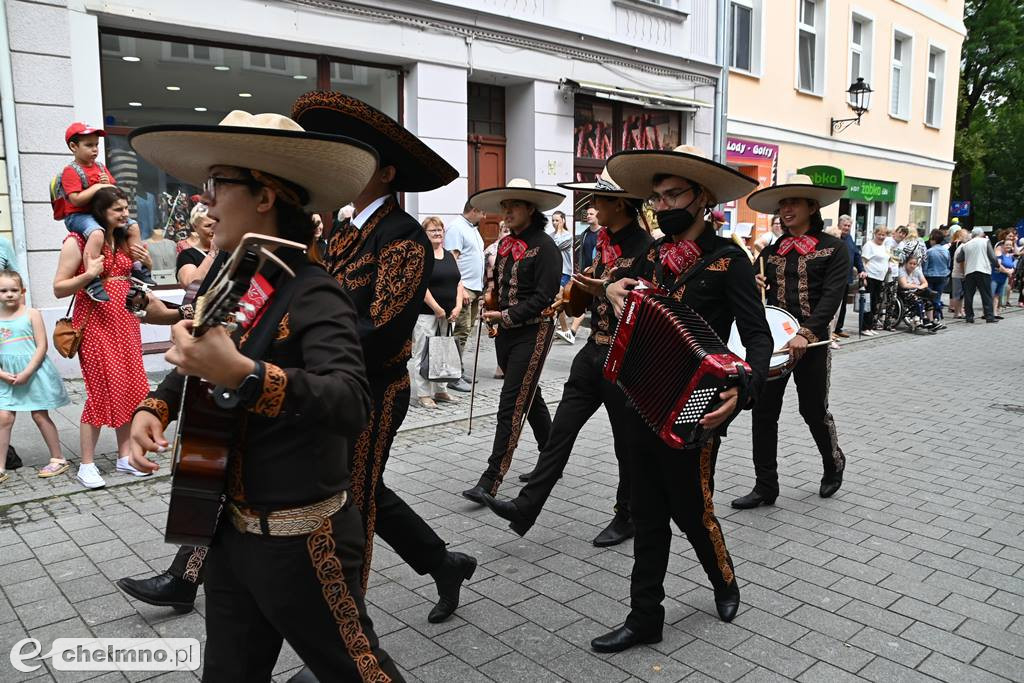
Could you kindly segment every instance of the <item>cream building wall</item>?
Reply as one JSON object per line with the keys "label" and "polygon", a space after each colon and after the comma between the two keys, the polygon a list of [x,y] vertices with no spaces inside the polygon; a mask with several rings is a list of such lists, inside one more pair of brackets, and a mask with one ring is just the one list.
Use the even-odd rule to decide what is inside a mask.
{"label": "cream building wall", "polygon": [[[911,222],[912,187],[933,188],[928,230],[948,221],[960,55],[964,37],[963,0],[814,0],[816,16],[813,31],[817,44],[814,92],[801,89],[798,71],[798,35],[802,0],[729,0],[752,10],[752,68],[729,70],[728,135],[778,145],[778,182],[804,166],[821,164],[842,168],[848,176],[896,183],[894,200],[873,223],[904,224]],[[854,18],[861,22],[861,75],[873,90],[869,108],[858,124],[830,136],[830,120],[854,117],[845,92],[852,82],[851,44]],[[905,41],[900,68],[910,78],[903,95],[903,113],[890,111],[893,85],[894,40],[898,35]],[[931,123],[925,121],[929,54],[942,51],[941,65],[936,71],[939,107]],[[839,204],[824,209],[825,219],[837,220]]]}

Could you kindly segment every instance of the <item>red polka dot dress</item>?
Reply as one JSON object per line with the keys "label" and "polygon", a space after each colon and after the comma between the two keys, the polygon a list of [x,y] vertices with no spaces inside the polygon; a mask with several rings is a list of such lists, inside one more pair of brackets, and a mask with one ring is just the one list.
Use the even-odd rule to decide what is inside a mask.
{"label": "red polka dot dress", "polygon": [[[98,427],[119,427],[129,422],[134,410],[147,395],[149,388],[143,364],[140,325],[138,320],[125,307],[126,296],[131,285],[129,278],[132,265],[130,257],[121,251],[115,253],[106,244],[103,249],[104,269],[100,277],[110,298],[109,302],[95,302],[82,291],[77,292],[72,316],[74,325],[80,328],[84,325],[84,333],[78,356],[86,388],[87,398],[80,422]],[[76,239],[83,250],[85,242],[78,234],[70,234],[67,239]],[[84,273],[84,263],[77,273]]]}

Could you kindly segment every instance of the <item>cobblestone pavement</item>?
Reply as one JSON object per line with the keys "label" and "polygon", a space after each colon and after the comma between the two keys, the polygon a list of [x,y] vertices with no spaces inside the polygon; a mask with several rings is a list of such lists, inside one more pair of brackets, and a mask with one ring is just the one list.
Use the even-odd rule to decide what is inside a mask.
{"label": "cobblestone pavement", "polygon": [[[1024,681],[1024,360],[1020,352],[1024,315],[1015,312],[999,325],[955,325],[935,336],[894,335],[851,345],[834,355],[831,401],[848,466],[844,487],[832,500],[817,497],[820,463],[790,390],[780,428],[782,494],[774,507],[734,511],[727,502],[751,488],[749,416],[737,419],[719,457],[715,502],[742,589],[742,609],[732,625],[717,620],[708,582],[685,539],[676,534],[666,587],[667,622],[662,643],[615,655],[591,654],[588,640],[622,622],[628,608],[631,543],[602,551],[589,543],[610,517],[616,478],[610,431],[602,412],[583,430],[564,478],[528,538],[520,539],[495,518],[457,495],[479,476],[493,432],[494,384],[482,386],[473,434],[468,437],[458,412],[437,412],[434,424],[417,408],[396,443],[386,477],[455,549],[474,554],[481,563],[455,618],[434,626],[424,618],[435,597],[431,580],[416,575],[379,542],[367,601],[383,644],[412,681],[853,681]],[[131,481],[112,478],[106,490],[62,489],[59,496],[2,493],[0,515],[0,681],[24,680],[6,662],[10,646],[27,635],[40,639],[45,649],[54,637],[202,636],[205,602],[201,593],[195,614],[182,615],[127,599],[112,586],[113,579],[164,570],[174,549],[161,541],[169,483],[166,478]],[[527,432],[502,494],[514,495],[517,475],[532,468],[537,448]],[[547,382],[558,385],[573,350],[565,346],[545,372]],[[278,680],[285,680],[301,663],[286,646],[277,666]],[[84,680],[89,676],[40,672],[34,680]],[[28,453],[31,433],[23,427],[15,444]],[[192,673],[174,673],[151,680],[195,680]],[[96,680],[125,680],[121,673],[109,673]]]}

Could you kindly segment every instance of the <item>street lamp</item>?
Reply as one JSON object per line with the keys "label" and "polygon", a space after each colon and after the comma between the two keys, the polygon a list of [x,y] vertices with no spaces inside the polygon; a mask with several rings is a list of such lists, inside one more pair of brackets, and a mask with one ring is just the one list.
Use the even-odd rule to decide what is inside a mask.
{"label": "street lamp", "polygon": [[830,135],[835,135],[836,133],[841,132],[854,123],[860,125],[861,116],[868,110],[870,101],[870,96],[873,91],[862,77],[858,77],[854,83],[852,83],[846,92],[848,95],[848,101],[856,116],[851,118],[841,119],[831,118]]}

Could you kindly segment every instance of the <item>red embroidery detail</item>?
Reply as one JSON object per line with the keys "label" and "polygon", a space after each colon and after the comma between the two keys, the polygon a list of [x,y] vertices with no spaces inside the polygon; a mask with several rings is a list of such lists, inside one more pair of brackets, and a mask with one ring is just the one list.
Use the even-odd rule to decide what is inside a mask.
{"label": "red embroidery detail", "polygon": [[[243,315],[245,319],[238,324],[244,330],[250,328],[260,319],[264,311],[264,307],[274,292],[274,288],[270,284],[261,274],[257,274],[253,279],[247,292],[239,301],[239,310]],[[246,304],[252,305],[252,311],[247,310]]]}
{"label": "red embroidery detail", "polygon": [[522,259],[528,249],[528,245],[523,241],[510,235],[507,236],[499,243],[498,252],[501,257],[504,257],[511,253],[515,261]]}
{"label": "red embroidery detail", "polygon": [[786,237],[781,240],[777,249],[777,253],[784,256],[791,250],[795,248],[799,255],[805,255],[814,251],[818,242],[817,238],[808,235],[804,235],[800,237]]}
{"label": "red embroidery detail", "polygon": [[621,246],[612,244],[607,228],[601,228],[597,237],[597,250],[600,255],[602,263],[606,266],[612,266],[615,262],[622,254]]}
{"label": "red embroidery detail", "polygon": [[684,272],[694,265],[701,255],[701,251],[694,241],[684,240],[679,242],[672,242],[661,245],[659,255],[661,262],[671,270],[677,276]]}

